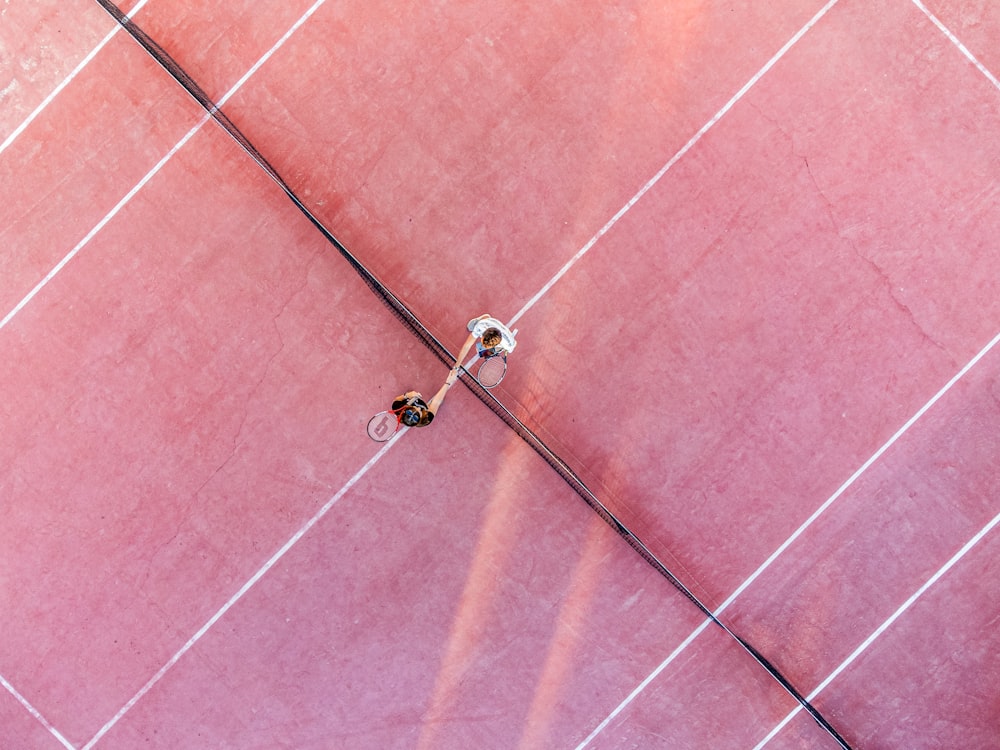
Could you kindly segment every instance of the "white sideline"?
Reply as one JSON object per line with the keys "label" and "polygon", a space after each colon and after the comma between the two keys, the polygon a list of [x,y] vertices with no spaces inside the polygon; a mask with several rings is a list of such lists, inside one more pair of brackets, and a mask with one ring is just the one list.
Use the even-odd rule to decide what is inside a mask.
{"label": "white sideline", "polygon": [[[395,442],[394,438],[356,473],[348,483],[294,536],[275,555],[181,650],[109,721],[84,748],[88,750],[122,717],[211,626],[226,611],[313,525],[376,463]],[[46,275],[0,322],[0,331],[85,247],[98,232],[122,210],[131,200],[210,119],[211,115],[206,113],[177,143],[86,235],[66,256],[49,271]],[[237,82],[219,101],[220,106],[231,98],[246,82],[327,0],[317,0],[294,24]],[[10,144],[30,123],[109,41],[122,25],[116,23],[115,28],[46,99],[19,128],[5,140],[0,152]],[[0,684],[68,750],[76,750],[59,731],[54,727],[1,675]],[[130,17],[149,0],[141,0],[130,13]]]}
{"label": "white sideline", "polygon": [[[21,124],[10,133],[0,146],[1,155],[16,139],[75,77],[87,66],[122,27],[119,23],[115,22],[114,27],[98,44],[68,75],[28,116]],[[127,15],[131,19],[149,0],[140,0]]]}
{"label": "white sideline", "polygon": [[211,118],[206,114],[201,119],[163,158],[86,234],[84,238],[57,263],[0,321],[0,331],[4,328],[92,239],[95,235],[125,207],[131,200],[201,128]]}
{"label": "white sideline", "polygon": [[[387,453],[403,433],[399,433],[371,459],[290,539],[184,645],[81,750],[90,750],[170,669],[233,606]],[[707,123],[671,159],[629,202],[604,225],[510,321],[511,326],[533,306],[666,174],[793,45],[840,0],[830,1]],[[174,147],[88,234],[0,323],[0,330],[92,239],[208,120],[206,115]],[[999,335],[933,398],[830,499],[718,609],[720,613],[824,510],[914,422],[999,340]],[[622,705],[578,747],[584,747],[690,643],[706,628],[710,621],[706,620],[636,689]],[[261,58],[219,102],[221,107],[246,81],[326,0],[318,0],[265,56]],[[869,640],[873,639],[884,629],[1000,520],[998,516],[886,622]],[[0,682],[66,747],[73,750],[72,746],[0,676]],[[999,89],[1000,84],[917,0],[913,0],[960,48]],[[0,146],[0,154],[40,111],[41,107]],[[850,662],[846,662],[815,691],[822,689]],[[68,83],[68,79],[47,99],[46,104]],[[89,57],[87,61],[112,37],[113,31]],[[133,13],[149,0],[140,0]],[[792,713],[777,729],[792,718]],[[80,71],[75,69],[70,78]]]}
{"label": "white sideline", "polygon": [[[836,4],[839,0],[828,0],[827,4],[760,69],[670,160],[654,177],[650,179],[630,201],[566,264],[559,271],[510,321],[511,326],[545,294],[551,289],[553,285],[657,183],[667,171],[695,145],[768,71],[796,42]],[[98,733],[82,750],[90,750],[122,716],[156,684],[162,677],[227,610],[270,568],[273,562],[269,561],[213,618],[206,623],[178,653],[153,676],[150,680]],[[312,521],[277,554],[274,562],[317,521],[319,517]],[[395,444],[395,437],[376,456],[371,465]],[[325,0],[319,0],[300,23],[317,7]],[[219,101],[220,106],[230,97],[229,93]],[[250,75],[252,71],[239,82],[238,87]],[[688,642],[694,639],[698,632],[689,637]],[[263,58],[253,70],[263,63]],[[290,35],[299,24],[286,35]]]}
{"label": "white sideline", "polygon": [[6,678],[0,675],[0,684],[48,731],[68,750],[75,750],[72,744],[49,722],[41,714]]}
{"label": "white sideline", "polygon": [[[870,458],[822,505],[755,571],[736,589],[714,613],[717,617],[739,596],[852,484],[942,396],[977,362],[1000,341],[999,334],[963,368],[884,445]],[[721,112],[688,143],[648,184],[585,245],[511,321],[511,326],[592,247],[618,220],[669,168],[737,99],[782,56],[787,49],[835,5],[838,0],[832,0],[754,77]],[[710,620],[706,620],[608,715],[576,749],[582,750],[614,720],[648,685],[671,662],[701,633]],[[959,49],[993,85],[1000,89],[1000,83],[950,31],[918,0],[912,0],[927,16]]]}
{"label": "white sideline", "polygon": [[[939,569],[863,642],[806,697],[806,702],[811,702],[842,672],[854,661],[935,583],[956,564],[974,547],[1000,522],[1000,514],[998,514],[975,535],[950,559]],[[759,750],[769,743],[792,718],[801,710],[802,706],[798,705],[777,725],[772,730],[753,750]]]}
{"label": "white sideline", "polygon": [[[0,144],[1,155],[30,125],[41,113],[85,68],[122,28],[116,21],[113,27],[105,36],[72,70]],[[0,684],[48,731],[68,750],[74,750],[73,746],[66,739],[6,678],[0,675]],[[127,15],[131,19],[150,0],[140,0]],[[0,323],[0,330],[6,325],[12,315],[8,314]],[[22,300],[22,304],[15,308],[14,314],[24,305]]]}
{"label": "white sideline", "polygon": [[[17,305],[0,320],[0,331],[92,240],[96,234],[128,204],[131,200],[212,117],[207,112],[177,143],[87,234],[66,256],[55,265]],[[263,64],[281,47],[301,25],[307,21],[326,0],[317,0],[298,20],[237,82],[218,102],[219,107],[230,99]]]}
{"label": "white sideline", "polygon": [[993,86],[1000,90],[1000,82],[972,53],[920,0],[911,0],[927,17],[958,49],[990,82]]}
{"label": "white sideline", "polygon": [[321,509],[311,518],[247,581],[243,585],[143,686],[95,735],[81,750],[89,750],[144,696],[160,681],[163,677],[211,628],[231,608],[314,526],[319,522],[340,499],[357,484],[406,432],[405,428],[398,432],[333,495]]}
{"label": "white sideline", "polygon": [[673,157],[588,241],[509,321],[508,326],[512,326],[529,310],[624,216],[693,146],[697,144],[706,133],[785,55],[839,0],[830,0],[772,57],[765,64],[709,121],[705,123]]}
{"label": "white sideline", "polygon": [[[946,563],[934,574],[836,668],[820,684],[815,690],[806,697],[807,702],[812,701],[841,673],[854,661],[933,585],[991,531],[1000,521],[1000,515],[997,515],[982,529],[975,535]],[[911,0],[927,17],[989,81],[994,87],[1000,90],[1000,82],[944,24],[919,0]],[[759,750],[768,744],[780,731],[802,709],[800,704],[788,714],[753,750]],[[998,343],[995,338],[988,348]],[[974,362],[986,352],[981,352]]]}

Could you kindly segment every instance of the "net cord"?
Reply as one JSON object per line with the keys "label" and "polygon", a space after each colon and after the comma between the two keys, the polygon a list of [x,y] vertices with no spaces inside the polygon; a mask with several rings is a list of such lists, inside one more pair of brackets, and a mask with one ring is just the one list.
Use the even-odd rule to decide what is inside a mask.
{"label": "net cord", "polygon": [[[454,356],[414,313],[317,218],[276,170],[212,99],[163,48],[114,3],[109,0],[96,0],[164,70],[174,78],[279,187],[301,212],[354,269],[366,284],[413,333],[445,364],[451,367],[455,361]],[[597,496],[572,468],[499,400],[487,390],[462,365],[463,382],[469,390],[554,469],[587,504],[650,565],[708,618],[735,641],[845,750],[852,748],[823,715],[755,648],[734,632],[679,579],[670,570]]]}

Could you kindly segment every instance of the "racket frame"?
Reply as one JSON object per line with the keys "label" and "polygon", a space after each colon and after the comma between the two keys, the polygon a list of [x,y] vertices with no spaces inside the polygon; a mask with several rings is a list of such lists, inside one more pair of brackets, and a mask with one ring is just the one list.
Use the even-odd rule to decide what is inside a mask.
{"label": "racket frame", "polygon": [[[376,442],[386,442],[392,438],[399,430],[401,425],[400,414],[389,410],[384,410],[374,415],[369,419],[366,430],[369,438]],[[394,420],[395,424],[391,428],[391,432],[387,428],[388,435],[385,437],[377,437],[373,432],[373,426],[380,417],[389,420]],[[385,423],[381,422],[376,425],[376,429]]]}
{"label": "racket frame", "polygon": [[[480,361],[476,369],[475,376],[476,381],[484,388],[489,389],[495,387],[500,384],[506,375],[507,367],[507,359],[505,351],[491,354],[481,355]],[[480,374],[484,366],[492,359],[501,358],[503,369],[496,381],[488,385],[480,379]]]}

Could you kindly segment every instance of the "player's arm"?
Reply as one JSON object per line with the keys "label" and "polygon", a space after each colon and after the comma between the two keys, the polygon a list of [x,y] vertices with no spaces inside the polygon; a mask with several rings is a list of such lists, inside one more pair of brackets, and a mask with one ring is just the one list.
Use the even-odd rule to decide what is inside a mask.
{"label": "player's arm", "polygon": [[428,411],[435,415],[443,401],[447,392],[458,379],[460,371],[460,368],[457,364],[450,372],[445,382],[438,391],[432,398],[428,404]]}
{"label": "player's arm", "polygon": [[[463,364],[469,352],[473,346],[477,338],[476,334],[470,334],[464,343],[456,359],[455,367],[458,367]],[[458,377],[456,373],[455,377]]]}

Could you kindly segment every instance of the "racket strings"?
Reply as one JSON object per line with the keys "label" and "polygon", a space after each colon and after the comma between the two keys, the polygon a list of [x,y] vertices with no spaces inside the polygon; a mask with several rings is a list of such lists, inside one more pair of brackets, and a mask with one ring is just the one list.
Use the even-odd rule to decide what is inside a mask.
{"label": "racket strings", "polygon": [[489,356],[482,360],[476,373],[476,378],[481,385],[486,388],[490,388],[498,385],[505,375],[507,367],[506,358],[504,355],[497,354]]}
{"label": "racket strings", "polygon": [[391,410],[374,415],[369,421],[367,428],[368,436],[373,440],[379,442],[383,442],[391,438],[397,431],[399,427],[399,422]]}

